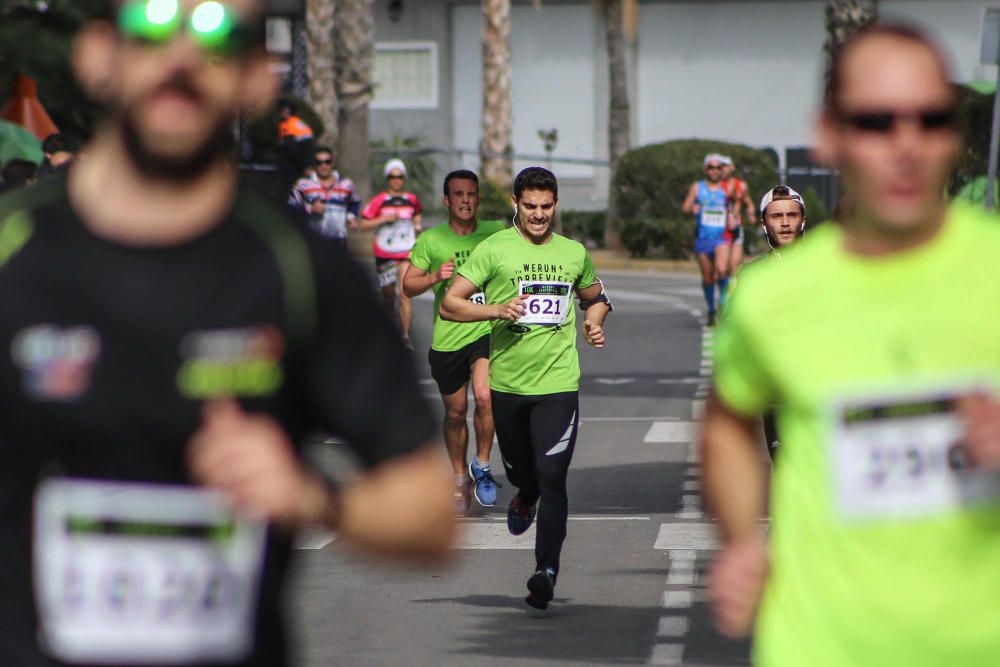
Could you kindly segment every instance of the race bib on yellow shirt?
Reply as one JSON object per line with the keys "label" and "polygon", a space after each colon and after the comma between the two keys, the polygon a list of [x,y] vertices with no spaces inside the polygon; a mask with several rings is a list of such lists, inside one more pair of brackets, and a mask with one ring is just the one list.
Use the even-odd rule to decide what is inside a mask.
{"label": "race bib on yellow shirt", "polygon": [[835,405],[833,414],[832,457],[835,497],[843,517],[856,520],[930,517],[958,511],[968,506],[1000,502],[1000,474],[968,468],[962,449],[963,427],[955,411],[956,398],[982,387],[969,387],[959,391],[950,391],[885,395],[861,401],[845,401]]}
{"label": "race bib on yellow shirt", "polygon": [[526,314],[517,321],[522,324],[551,325],[563,325],[567,321],[571,306],[572,284],[563,282],[538,282],[520,281],[519,286],[519,294],[529,296],[525,303]]}
{"label": "race bib on yellow shirt", "polygon": [[264,557],[265,525],[235,518],[218,492],[188,487],[61,479],[44,481],[36,496],[34,536],[34,577],[42,646],[49,653],[66,662],[140,665],[233,662],[243,659],[252,651],[259,581]]}
{"label": "race bib on yellow shirt", "polygon": [[721,228],[726,226],[729,212],[724,209],[704,209],[701,213],[701,224],[706,227],[717,228]]}
{"label": "race bib on yellow shirt", "polygon": [[487,304],[485,292],[478,292],[473,294],[469,298],[469,302],[479,305],[485,305]]}

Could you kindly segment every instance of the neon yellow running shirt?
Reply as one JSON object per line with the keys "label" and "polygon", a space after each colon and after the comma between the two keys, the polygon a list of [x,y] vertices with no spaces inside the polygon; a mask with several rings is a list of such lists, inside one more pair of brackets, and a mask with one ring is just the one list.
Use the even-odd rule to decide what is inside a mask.
{"label": "neon yellow running shirt", "polygon": [[[410,262],[416,267],[430,273],[437,271],[441,265],[453,258],[457,269],[462,266],[480,242],[507,226],[502,221],[479,221],[475,231],[465,236],[457,235],[447,223],[436,226],[425,231],[418,237],[410,255]],[[448,279],[433,286],[435,297],[432,349],[443,352],[456,351],[488,334],[490,330],[489,322],[459,323],[442,320],[439,313],[440,303],[452,280]],[[474,296],[474,300],[481,298],[482,294]]]}
{"label": "neon yellow running shirt", "polygon": [[504,303],[523,293],[530,295],[525,317],[515,323],[501,320],[493,321],[491,333],[490,387],[498,391],[522,395],[544,395],[578,390],[580,371],[576,342],[575,289],[588,287],[596,283],[596,273],[586,249],[579,243],[556,234],[546,244],[536,245],[522,238],[515,227],[495,234],[481,243],[458,272],[479,288],[484,289],[488,304]]}
{"label": "neon yellow running shirt", "polygon": [[716,337],[715,382],[720,399],[734,411],[751,416],[776,403],[783,450],[772,483],[771,572],[756,629],[755,664],[764,667],[889,667],[994,666],[1000,664],[1000,475],[958,471],[961,428],[951,410],[951,399],[980,387],[1000,387],[1000,338],[995,321],[1000,301],[1000,275],[994,261],[1000,254],[1000,223],[971,208],[955,206],[941,232],[925,246],[888,257],[866,259],[843,250],[843,229],[831,223],[815,230],[784,253],[782,262],[763,263],[745,274]]}

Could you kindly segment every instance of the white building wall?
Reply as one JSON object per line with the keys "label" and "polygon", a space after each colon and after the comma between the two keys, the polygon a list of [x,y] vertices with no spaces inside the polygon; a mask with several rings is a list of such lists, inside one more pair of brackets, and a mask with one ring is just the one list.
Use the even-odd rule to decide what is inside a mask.
{"label": "white building wall", "polygon": [[[726,2],[682,2],[642,3],[640,12],[637,75],[638,81],[637,117],[639,145],[684,138],[713,138],[761,147],[774,147],[782,157],[785,147],[809,145],[811,123],[819,104],[824,60],[824,3],[818,0],[785,0],[749,2],[735,0]],[[962,82],[995,75],[995,70],[978,67],[980,37],[984,7],[1000,5],[999,0],[881,0],[880,16],[899,18],[928,27],[955,62],[955,79]]]}
{"label": "white building wall", "polygon": [[[559,128],[559,140],[555,151],[559,156],[593,159],[597,152],[596,129],[595,33],[593,12],[589,4],[571,5],[515,6],[512,10],[512,60],[513,146],[516,153],[544,155],[543,143],[536,133],[541,129]],[[457,6],[453,8],[452,52],[451,68],[455,94],[452,103],[454,117],[453,144],[456,148],[477,149],[481,138],[482,78],[482,14],[479,6]],[[594,178],[595,170],[593,166],[559,164],[558,171],[561,178]],[[515,171],[529,164],[517,162]]]}

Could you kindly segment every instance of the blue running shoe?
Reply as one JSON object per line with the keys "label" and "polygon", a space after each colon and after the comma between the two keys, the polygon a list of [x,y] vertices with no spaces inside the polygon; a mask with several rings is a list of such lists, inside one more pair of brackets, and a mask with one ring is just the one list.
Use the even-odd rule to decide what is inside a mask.
{"label": "blue running shoe", "polygon": [[520,535],[527,531],[531,526],[535,516],[535,505],[526,505],[521,500],[519,494],[516,493],[509,506],[507,516],[507,523],[509,532],[514,535]]}
{"label": "blue running shoe", "polygon": [[547,609],[549,602],[553,599],[556,575],[551,568],[544,568],[535,572],[529,579],[527,583],[529,594],[525,599],[526,603],[530,606],[537,609],[543,610]]}
{"label": "blue running shoe", "polygon": [[474,484],[474,492],[476,499],[482,506],[491,507],[495,505],[496,501],[496,490],[499,484],[493,477],[489,464],[479,467],[477,457],[473,457],[472,461],[469,464],[469,472]]}

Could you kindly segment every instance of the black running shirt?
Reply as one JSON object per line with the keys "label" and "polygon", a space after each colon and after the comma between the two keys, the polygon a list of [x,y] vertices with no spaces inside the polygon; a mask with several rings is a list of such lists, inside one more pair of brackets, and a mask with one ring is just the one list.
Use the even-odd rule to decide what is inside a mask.
{"label": "black running shirt", "polygon": [[[344,436],[368,467],[413,450],[434,436],[436,428],[418,388],[412,361],[361,268],[334,243],[289,224],[253,193],[241,187],[231,214],[204,235],[176,246],[139,247],[111,242],[91,234],[69,205],[63,177],[0,198],[0,665],[51,665],[37,646],[31,579],[31,517],[33,496],[39,480],[52,476],[191,484],[184,458],[187,442],[199,425],[202,402],[216,396],[236,396],[246,410],[270,414],[280,421],[296,443],[307,431],[320,430]],[[273,529],[268,536],[253,657],[243,665],[284,665],[287,660],[280,597],[291,554],[291,536]]]}

